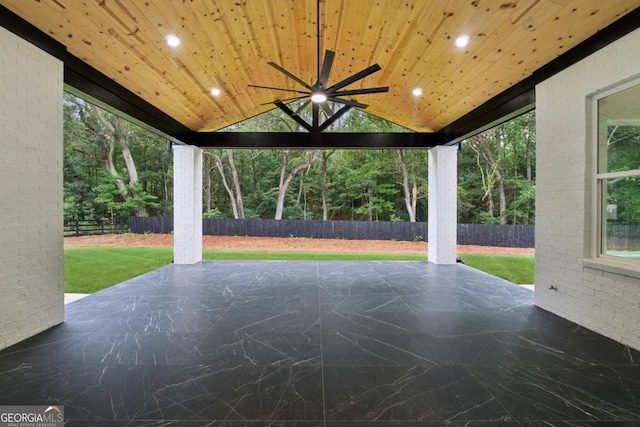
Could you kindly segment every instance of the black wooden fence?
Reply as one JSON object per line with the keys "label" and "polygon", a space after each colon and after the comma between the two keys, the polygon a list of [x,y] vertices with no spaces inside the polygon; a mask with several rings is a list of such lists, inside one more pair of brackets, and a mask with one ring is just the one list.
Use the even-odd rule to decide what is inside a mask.
{"label": "black wooden fence", "polygon": [[607,250],[634,251],[640,251],[640,225],[608,225],[607,228],[607,245],[606,243]]}
{"label": "black wooden fence", "polygon": [[84,220],[68,219],[64,220],[64,236],[77,236],[84,235],[107,234],[123,233],[128,231],[128,222],[126,218],[119,218],[117,219],[89,220]]}
{"label": "black wooden fence", "polygon": [[[379,222],[345,221],[292,220],[226,219],[203,219],[203,235],[270,237],[295,237],[358,240],[428,241],[427,230],[429,225],[425,222]],[[494,225],[458,224],[458,244],[473,245],[529,248],[534,246],[534,225]],[[171,233],[173,229],[173,219],[158,217],[130,217],[129,228],[132,233]]]}

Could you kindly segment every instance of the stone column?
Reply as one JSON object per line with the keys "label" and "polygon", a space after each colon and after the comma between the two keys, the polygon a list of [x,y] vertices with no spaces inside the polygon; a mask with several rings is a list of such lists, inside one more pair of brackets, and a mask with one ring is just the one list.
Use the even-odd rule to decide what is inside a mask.
{"label": "stone column", "polygon": [[428,261],[435,264],[456,264],[457,226],[457,146],[436,146],[429,150],[428,219]]}
{"label": "stone column", "polygon": [[198,147],[187,145],[173,145],[174,167],[174,264],[193,264],[202,261],[202,150]]}

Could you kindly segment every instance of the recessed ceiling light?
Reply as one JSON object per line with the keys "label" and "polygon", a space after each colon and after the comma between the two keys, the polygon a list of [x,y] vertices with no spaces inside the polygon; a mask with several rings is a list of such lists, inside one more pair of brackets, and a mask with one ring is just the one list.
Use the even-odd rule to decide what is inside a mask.
{"label": "recessed ceiling light", "polygon": [[468,44],[470,39],[468,35],[462,35],[457,38],[456,38],[455,42],[456,46],[462,48],[462,47],[466,47]]}
{"label": "recessed ceiling light", "polygon": [[181,41],[180,40],[177,36],[173,35],[168,35],[166,38],[167,44],[172,47],[176,47],[180,45]]}
{"label": "recessed ceiling light", "polygon": [[327,96],[324,93],[318,92],[311,94],[311,101],[315,103],[321,103],[326,101],[327,100]]}
{"label": "recessed ceiling light", "polygon": [[212,88],[211,91],[211,95],[215,96],[219,96],[221,94],[221,90],[218,88]]}
{"label": "recessed ceiling light", "polygon": [[421,96],[423,94],[423,90],[420,88],[414,88],[412,92],[414,96]]}

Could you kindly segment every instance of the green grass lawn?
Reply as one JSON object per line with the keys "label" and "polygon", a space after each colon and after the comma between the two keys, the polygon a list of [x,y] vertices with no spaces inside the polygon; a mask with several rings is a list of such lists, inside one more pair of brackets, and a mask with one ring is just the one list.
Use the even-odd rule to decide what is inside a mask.
{"label": "green grass lawn", "polygon": [[65,292],[72,293],[92,293],[169,264],[173,258],[173,248],[123,247],[76,247],[64,249],[64,264],[65,276],[64,280]]}
{"label": "green grass lawn", "polygon": [[460,258],[469,266],[507,280],[517,284],[534,284],[534,256],[529,256],[521,255],[517,256],[497,255],[461,255]]}
{"label": "green grass lawn", "polygon": [[401,254],[367,253],[345,253],[323,252],[281,252],[235,251],[203,251],[203,258],[206,260],[295,260],[324,261],[331,260],[350,261],[354,260],[369,261],[427,261],[427,255]]}
{"label": "green grass lawn", "polygon": [[[76,247],[64,249],[65,269],[65,293],[92,293],[169,264],[173,257],[173,248],[125,247]],[[427,255],[362,253],[325,253],[279,252],[227,251],[203,251],[203,259],[208,260],[358,260],[403,261],[427,261]],[[534,256],[509,256],[463,255],[461,257],[467,265],[519,284],[533,283],[534,267]]]}

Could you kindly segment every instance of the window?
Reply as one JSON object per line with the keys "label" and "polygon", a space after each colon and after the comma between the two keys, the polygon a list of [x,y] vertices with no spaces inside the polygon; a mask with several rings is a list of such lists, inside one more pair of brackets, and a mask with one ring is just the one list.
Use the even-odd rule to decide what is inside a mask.
{"label": "window", "polygon": [[597,256],[629,260],[640,260],[640,86],[636,80],[635,85],[627,85],[599,95],[595,100],[595,107],[597,111],[597,121],[596,138],[597,142],[596,177],[596,197],[597,209],[596,216],[598,236],[595,242]]}

